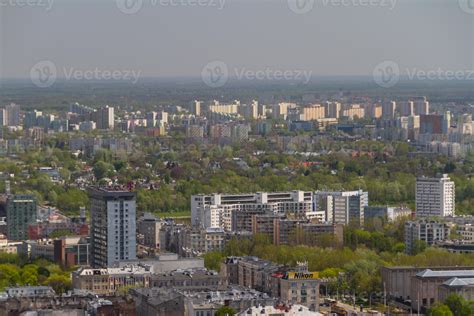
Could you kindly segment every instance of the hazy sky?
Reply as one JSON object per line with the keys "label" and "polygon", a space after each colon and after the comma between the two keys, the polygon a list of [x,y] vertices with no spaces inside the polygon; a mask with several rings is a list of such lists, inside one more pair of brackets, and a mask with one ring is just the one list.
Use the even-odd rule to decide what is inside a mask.
{"label": "hazy sky", "polygon": [[[0,74],[4,77],[29,77],[31,66],[42,60],[50,60],[60,69],[75,69],[128,70],[141,71],[141,77],[200,76],[204,65],[216,59],[225,62],[230,68],[260,70],[268,68],[283,70],[311,70],[315,76],[338,75],[372,75],[375,65],[385,60],[394,60],[403,68],[462,70],[474,69],[474,13],[463,12],[457,0],[398,0],[392,10],[390,0],[342,0],[316,0],[311,11],[298,14],[291,10],[287,0],[142,0],[142,8],[134,14],[124,14],[114,0],[0,0]],[[355,6],[371,1],[376,4],[368,7]],[[225,1],[223,9],[205,4],[219,4]],[[19,7],[24,1],[30,1],[33,5]],[[51,9],[47,11],[48,1],[53,1]],[[197,1],[201,1],[201,6],[191,6]],[[474,0],[470,0],[474,12]]]}

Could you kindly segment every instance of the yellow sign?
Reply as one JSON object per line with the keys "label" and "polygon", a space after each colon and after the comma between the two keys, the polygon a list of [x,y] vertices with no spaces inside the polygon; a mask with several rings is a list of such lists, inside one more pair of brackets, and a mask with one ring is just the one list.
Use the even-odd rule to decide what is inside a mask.
{"label": "yellow sign", "polygon": [[311,279],[318,279],[319,275],[319,273],[317,272],[288,272],[288,279],[296,279],[300,280]]}

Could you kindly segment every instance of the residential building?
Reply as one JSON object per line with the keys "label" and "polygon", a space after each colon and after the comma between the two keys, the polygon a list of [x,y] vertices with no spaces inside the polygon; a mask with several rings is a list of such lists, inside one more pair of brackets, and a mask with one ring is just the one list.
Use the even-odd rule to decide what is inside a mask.
{"label": "residential building", "polygon": [[370,224],[375,220],[379,218],[382,222],[380,223],[385,223],[389,221],[395,221],[402,218],[412,218],[412,210],[406,207],[401,206],[401,207],[377,206],[366,206],[364,209],[364,219],[365,225]]}
{"label": "residential building", "polygon": [[153,272],[151,267],[146,265],[129,265],[118,268],[105,268],[95,269],[82,267],[72,273],[72,285],[74,289],[77,289],[90,291],[98,295],[113,295],[117,293],[117,291],[126,287],[151,287],[151,279]]}
{"label": "residential building", "polygon": [[163,223],[158,218],[153,215],[149,213],[145,213],[138,221],[138,234],[143,236],[143,245],[155,249],[160,249],[160,230]]}
{"label": "residential building", "polygon": [[17,287],[6,287],[5,291],[9,297],[21,298],[28,297],[54,297],[56,294],[52,287],[48,286],[21,286]]}
{"label": "residential building", "polygon": [[330,102],[328,101],[323,104],[325,109],[325,116],[326,118],[330,118],[339,119],[342,106],[341,103],[337,102]]}
{"label": "residential building", "polygon": [[91,212],[91,263],[93,267],[107,267],[117,261],[126,260],[132,260],[136,258],[136,194],[119,187],[89,187],[89,194],[91,205],[90,214]]}
{"label": "residential building", "polygon": [[252,215],[252,234],[263,234],[269,236],[275,245],[288,244],[322,245],[326,240],[331,241],[331,245],[335,246],[339,246],[343,244],[343,225],[339,224],[324,224],[312,223],[307,220],[291,220],[283,218],[277,215]]}
{"label": "residential building", "polygon": [[7,236],[9,240],[16,240],[20,241],[28,239],[28,225],[36,222],[37,217],[36,198],[32,195],[14,195],[8,197],[7,204]]}
{"label": "residential building", "polygon": [[322,316],[323,314],[313,311],[311,311],[305,306],[297,304],[292,305],[278,304],[277,305],[263,306],[254,306],[241,312],[236,315],[239,316],[276,316],[274,315],[283,316]]}
{"label": "residential building", "polygon": [[5,111],[6,125],[9,126],[19,126],[20,124],[20,105],[19,105],[12,103],[6,106],[5,107]]}
{"label": "residential building", "polygon": [[409,221],[405,223],[405,252],[408,254],[414,254],[420,250],[420,242],[427,246],[431,246],[438,242],[444,241],[448,239],[450,234],[450,229],[448,225],[444,223],[439,222],[432,220],[431,221],[425,220],[419,220],[417,221]]}
{"label": "residential building", "polygon": [[364,226],[364,209],[368,204],[368,193],[361,190],[357,191],[341,191],[337,192],[327,191],[318,191],[314,193],[315,208],[316,212],[324,212],[326,215],[326,221],[331,223],[347,225]]}
{"label": "residential building", "polygon": [[201,101],[198,101],[196,100],[192,103],[191,108],[191,113],[195,115],[196,116],[201,116]]}
{"label": "residential building", "polygon": [[382,103],[382,118],[391,120],[395,118],[395,113],[397,106],[396,102],[394,101],[388,101],[390,102],[386,102]]}
{"label": "residential building", "polygon": [[439,217],[454,216],[455,212],[455,185],[446,173],[436,178],[424,178],[426,177],[417,178],[416,183],[416,217]]}
{"label": "residential building", "polygon": [[96,123],[97,129],[106,130],[110,130],[114,129],[115,118],[114,117],[114,107],[106,106],[105,107],[98,109],[96,113]]}
{"label": "residential building", "polygon": [[191,210],[192,226],[205,228],[214,227],[220,227],[227,231],[246,230],[250,232],[252,228],[251,215],[258,214],[278,214],[283,215],[290,213],[302,218],[308,213],[312,213],[313,192],[295,191],[289,192],[279,192],[271,193],[263,192],[244,194],[223,194],[201,195],[193,195],[191,198]]}

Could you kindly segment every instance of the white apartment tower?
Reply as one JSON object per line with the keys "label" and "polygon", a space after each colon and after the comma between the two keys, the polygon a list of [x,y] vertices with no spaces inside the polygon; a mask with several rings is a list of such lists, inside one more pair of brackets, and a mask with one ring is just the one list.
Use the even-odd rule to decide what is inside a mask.
{"label": "white apartment tower", "polygon": [[454,216],[455,208],[455,183],[449,178],[447,174],[443,174],[442,176],[434,178],[424,178],[426,177],[417,178],[416,185],[416,217],[439,217]]}
{"label": "white apartment tower", "polygon": [[135,193],[119,188],[103,187],[92,187],[88,190],[91,203],[91,227],[90,231],[91,243],[91,265],[96,268],[101,267],[108,267],[117,262],[136,259],[136,197]]}

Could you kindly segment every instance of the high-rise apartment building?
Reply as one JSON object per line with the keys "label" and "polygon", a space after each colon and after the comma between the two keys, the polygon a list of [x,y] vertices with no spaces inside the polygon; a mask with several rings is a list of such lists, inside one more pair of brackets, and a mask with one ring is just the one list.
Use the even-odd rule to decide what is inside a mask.
{"label": "high-rise apartment building", "polygon": [[437,217],[454,216],[455,208],[455,183],[449,178],[447,174],[443,174],[442,176],[434,178],[424,178],[426,177],[417,178],[416,185],[416,217]]}
{"label": "high-rise apartment building", "polygon": [[7,236],[9,240],[16,240],[20,241],[28,239],[28,225],[35,223],[37,218],[36,199],[33,195],[12,195],[7,200]]}
{"label": "high-rise apartment building", "polygon": [[333,118],[338,119],[340,116],[340,112],[342,107],[340,102],[332,102],[328,101],[323,104],[325,109],[325,117],[328,118]]}
{"label": "high-rise apartment building", "polygon": [[0,108],[0,126],[7,126],[7,122],[6,111],[4,108]]}
{"label": "high-rise apartment building", "polygon": [[391,101],[387,102],[384,102],[382,105],[382,117],[385,119],[394,119],[395,117],[395,112],[397,105],[395,101]]}
{"label": "high-rise apartment building", "polygon": [[136,259],[136,197],[135,193],[119,188],[99,187],[92,187],[88,190],[91,203],[91,227],[90,231],[91,243],[91,263],[93,267],[107,267],[118,261]]}
{"label": "high-rise apartment building", "polygon": [[9,105],[5,106],[5,113],[7,126],[19,126],[20,124],[20,105],[19,105],[12,103]]}
{"label": "high-rise apartment building", "polygon": [[109,106],[105,106],[105,107],[98,109],[96,113],[96,117],[97,129],[107,130],[109,129],[113,129],[114,127],[114,108]]}
{"label": "high-rise apartment building", "polygon": [[196,116],[200,116],[201,114],[201,101],[198,101],[196,100],[192,103],[191,108],[191,113],[195,115]]}
{"label": "high-rise apartment building", "polygon": [[320,191],[315,192],[314,201],[315,199],[315,210],[321,213],[325,213],[327,222],[346,225],[351,224],[358,226],[363,226],[364,222],[364,209],[368,204],[368,193],[361,190],[356,191],[342,191],[338,192]]}
{"label": "high-rise apartment building", "polygon": [[429,114],[429,101],[427,101],[426,97],[422,97],[424,98],[416,99],[414,102],[414,106],[415,114],[418,115],[425,115]]}

